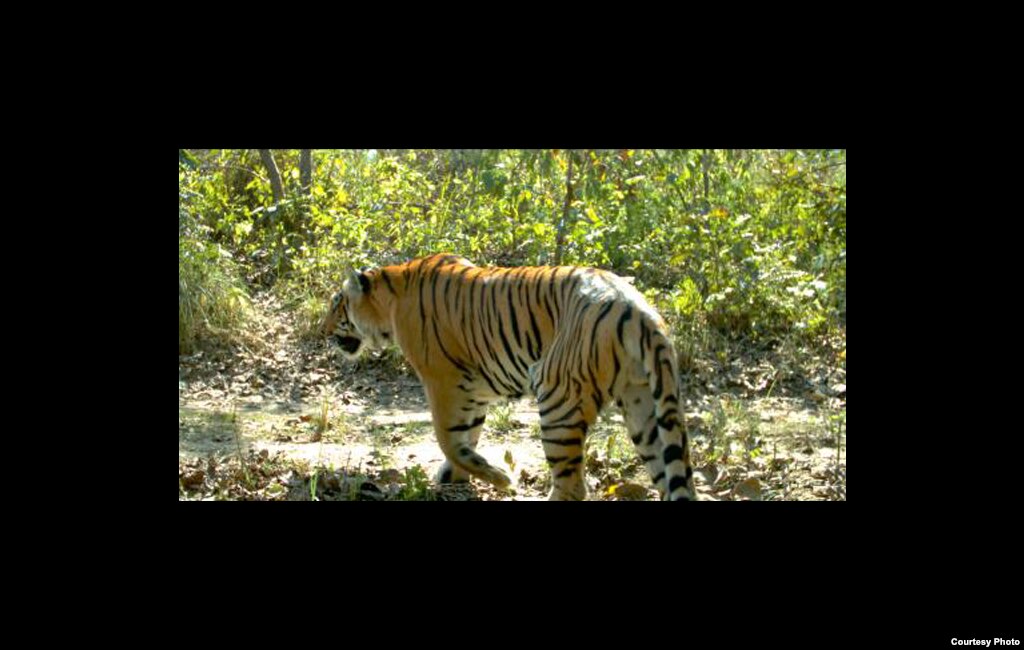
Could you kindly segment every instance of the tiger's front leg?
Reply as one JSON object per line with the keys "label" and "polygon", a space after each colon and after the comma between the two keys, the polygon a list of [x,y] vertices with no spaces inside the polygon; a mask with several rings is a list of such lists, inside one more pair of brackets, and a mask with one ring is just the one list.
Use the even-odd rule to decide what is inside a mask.
{"label": "tiger's front leg", "polygon": [[438,483],[465,482],[472,476],[488,482],[500,488],[506,487],[512,482],[505,473],[491,465],[475,451],[486,416],[486,406],[478,403],[456,387],[449,390],[434,385],[426,390],[431,409],[434,428],[439,445],[446,458],[437,474]]}
{"label": "tiger's front leg", "polygon": [[[446,434],[454,446],[465,445],[471,449],[475,450],[482,431],[483,423],[486,413],[486,406],[473,408],[466,406],[458,409],[466,415],[463,419],[446,427]],[[437,483],[442,484],[467,483],[471,474],[449,460],[444,460],[435,477]],[[472,410],[461,410],[468,407]],[[440,448],[445,449],[443,443]],[[463,425],[467,429],[462,429]]]}

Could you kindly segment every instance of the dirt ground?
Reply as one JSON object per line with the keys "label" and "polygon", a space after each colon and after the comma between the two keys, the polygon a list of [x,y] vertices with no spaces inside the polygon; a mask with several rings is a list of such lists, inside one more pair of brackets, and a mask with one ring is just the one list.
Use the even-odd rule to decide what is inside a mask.
{"label": "dirt ground", "polygon": [[[396,352],[352,362],[345,361],[323,342],[299,338],[289,312],[267,294],[256,300],[263,319],[262,337],[179,357],[179,500],[240,499],[304,500],[387,499],[420,500],[534,500],[546,498],[550,482],[540,440],[536,404],[528,398],[491,408],[478,451],[514,479],[513,489],[504,493],[478,483],[440,488],[431,480],[444,459],[436,443],[422,389]],[[696,484],[701,500],[846,500],[845,358],[840,367],[812,358],[797,369],[792,363],[737,347],[734,355],[711,363],[695,363],[684,377],[683,397],[692,441]],[[615,407],[604,412],[586,441],[586,472],[591,500],[652,500],[658,497],[633,449]]]}

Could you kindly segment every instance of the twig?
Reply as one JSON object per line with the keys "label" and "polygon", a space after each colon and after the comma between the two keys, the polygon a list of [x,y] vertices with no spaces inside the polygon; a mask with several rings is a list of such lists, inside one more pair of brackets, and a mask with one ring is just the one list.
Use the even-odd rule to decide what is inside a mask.
{"label": "twig", "polygon": [[203,163],[199,168],[203,170],[212,169],[233,169],[245,172],[265,182],[269,182],[269,179],[248,168],[235,165],[211,163]]}

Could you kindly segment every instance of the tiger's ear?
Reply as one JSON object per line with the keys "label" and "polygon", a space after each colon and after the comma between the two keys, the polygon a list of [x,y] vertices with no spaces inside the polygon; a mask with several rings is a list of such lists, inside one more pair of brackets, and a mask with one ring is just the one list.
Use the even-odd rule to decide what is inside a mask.
{"label": "tiger's ear", "polygon": [[353,270],[350,271],[347,279],[344,284],[344,288],[352,290],[358,290],[364,293],[370,293],[371,285],[368,275],[364,272],[357,272]]}

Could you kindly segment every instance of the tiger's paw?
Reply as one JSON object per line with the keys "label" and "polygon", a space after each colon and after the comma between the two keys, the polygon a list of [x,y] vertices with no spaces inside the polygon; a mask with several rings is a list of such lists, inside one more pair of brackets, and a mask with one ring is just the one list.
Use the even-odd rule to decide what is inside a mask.
{"label": "tiger's paw", "polygon": [[444,461],[442,465],[435,476],[436,482],[441,485],[450,484],[466,483],[470,480],[468,473],[461,469],[454,466],[448,461]]}
{"label": "tiger's paw", "polygon": [[484,475],[480,477],[486,480],[497,488],[503,490],[507,489],[511,485],[511,480],[505,472],[492,466],[488,466],[485,471]]}

